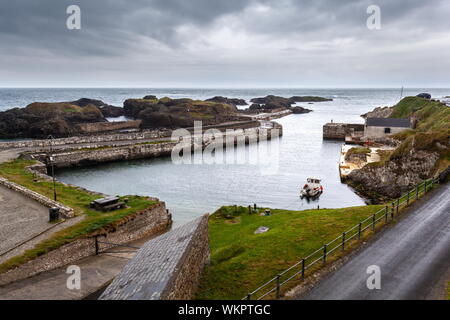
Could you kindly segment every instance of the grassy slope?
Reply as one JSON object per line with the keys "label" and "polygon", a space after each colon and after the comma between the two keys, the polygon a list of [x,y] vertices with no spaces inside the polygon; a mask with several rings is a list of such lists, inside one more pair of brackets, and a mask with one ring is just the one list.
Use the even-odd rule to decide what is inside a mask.
{"label": "grassy slope", "polygon": [[[144,197],[129,196],[128,208],[106,213],[91,210],[88,206],[91,201],[100,198],[79,188],[66,186],[58,182],[56,186],[57,191],[58,201],[74,209],[76,215],[84,214],[85,218],[80,222],[55,234],[52,238],[46,240],[40,243],[33,249],[27,251],[22,255],[11,259],[0,265],[0,273],[23,263],[73,240],[91,233],[100,231],[103,229],[114,228],[114,225],[124,218],[147,208],[156,203]],[[33,161],[21,160],[16,160],[11,162],[0,164],[0,175],[10,180],[48,197],[53,199],[53,186],[52,182],[42,181],[35,182],[32,174],[25,169],[25,167],[34,163]]]}
{"label": "grassy slope", "polygon": [[[409,117],[413,116],[417,117],[419,121],[415,130],[406,130],[393,136],[403,141],[401,145],[391,154],[391,159],[399,158],[411,151],[414,146],[414,150],[422,150],[435,151],[440,153],[440,159],[439,168],[442,169],[446,167],[450,164],[450,156],[448,146],[448,139],[450,135],[450,107],[437,101],[433,101],[416,97],[406,97],[399,102],[395,107],[391,117]],[[438,144],[447,146],[446,150],[437,147]]]}
{"label": "grassy slope", "polygon": [[[207,267],[203,276],[197,296],[198,299],[240,299],[279,272],[287,268],[340,234],[381,208],[380,206],[363,206],[349,208],[296,211],[280,210],[272,210],[273,215],[268,217],[255,214],[249,215],[246,208],[238,207],[238,216],[233,218],[234,223],[223,217],[221,209],[210,217],[211,265]],[[270,227],[270,231],[255,236],[254,231],[261,226]],[[235,215],[232,208],[230,215]]]}

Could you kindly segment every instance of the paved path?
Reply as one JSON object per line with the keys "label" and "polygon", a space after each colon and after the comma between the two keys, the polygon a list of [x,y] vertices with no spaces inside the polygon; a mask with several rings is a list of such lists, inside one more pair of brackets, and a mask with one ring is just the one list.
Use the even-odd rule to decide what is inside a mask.
{"label": "paved path", "polygon": [[[121,272],[123,268],[135,254],[137,250],[132,248],[119,247],[115,247],[97,256],[91,256],[80,260],[72,264],[79,266],[81,271],[81,290],[69,290],[66,285],[67,280],[70,275],[66,273],[67,267],[60,268],[45,272],[29,278],[25,279],[0,287],[0,300],[76,300],[83,299],[100,289],[105,287]],[[156,235],[130,242],[128,245],[135,247],[140,247],[146,242],[153,239]],[[115,253],[119,252],[128,251],[124,253]]]}
{"label": "paved path", "polygon": [[[395,225],[386,230],[370,243],[339,269],[331,274],[305,295],[297,298],[301,299],[425,299],[436,298],[436,288],[443,288],[449,279],[450,271],[450,183],[437,189],[428,199],[418,202],[415,207]],[[378,265],[381,270],[381,289],[369,290],[366,285],[368,275],[365,270],[371,265]]]}
{"label": "paved path", "polygon": [[0,255],[28,239],[54,226],[48,222],[49,217],[49,213],[48,209],[37,202],[19,193],[13,191],[0,185]]}

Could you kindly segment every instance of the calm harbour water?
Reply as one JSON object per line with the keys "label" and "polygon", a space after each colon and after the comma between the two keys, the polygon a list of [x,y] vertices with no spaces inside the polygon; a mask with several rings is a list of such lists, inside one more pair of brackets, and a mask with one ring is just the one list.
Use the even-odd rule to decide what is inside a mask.
{"label": "calm harbour water", "polygon": [[[279,159],[277,172],[272,175],[263,175],[259,167],[251,164],[207,165],[174,165],[169,158],[143,160],[99,165],[94,167],[62,170],[56,175],[59,180],[111,195],[123,195],[134,194],[155,196],[166,202],[176,224],[184,223],[202,214],[215,211],[219,206],[232,204],[245,205],[256,203],[260,206],[301,210],[313,207],[332,208],[363,205],[364,201],[339,180],[338,165],[339,153],[341,142],[322,141],[322,125],[328,121],[364,123],[360,115],[378,106],[392,105],[399,100],[400,89],[243,89],[239,90],[211,89],[204,90],[196,89],[0,89],[0,111],[16,106],[23,106],[34,101],[66,101],[86,97],[100,99],[108,103],[121,106],[124,100],[128,98],[154,94],[158,96],[181,97],[204,99],[217,95],[247,99],[272,94],[288,97],[294,95],[315,95],[333,98],[335,101],[310,104],[305,103],[299,104],[314,111],[308,114],[292,115],[276,120],[283,125],[284,136],[279,139]],[[299,189],[309,177],[321,178],[324,189],[324,193],[317,202],[310,203],[299,199]],[[421,92],[429,92],[438,99],[449,94],[450,90],[440,89],[406,89],[403,95],[414,95]],[[255,145],[235,149],[238,153],[254,151]]]}

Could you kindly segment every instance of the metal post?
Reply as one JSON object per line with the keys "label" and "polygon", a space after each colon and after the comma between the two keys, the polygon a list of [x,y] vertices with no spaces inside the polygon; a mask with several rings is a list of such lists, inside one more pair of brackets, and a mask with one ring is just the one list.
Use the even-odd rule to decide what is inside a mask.
{"label": "metal post", "polygon": [[327,249],[327,245],[325,244],[324,243],[323,252],[323,262],[325,265],[326,261]]}
{"label": "metal post", "polygon": [[54,139],[52,135],[50,135],[49,134],[48,139],[50,139],[50,154],[49,159],[51,166],[52,173],[53,187],[54,201],[57,201],[56,188],[56,184],[54,170],[53,150],[53,139]]}
{"label": "metal post", "polygon": [[424,195],[427,191],[427,182],[425,179],[424,184]]}
{"label": "metal post", "polygon": [[418,200],[419,196],[419,184],[417,184],[416,187],[416,200]]}
{"label": "metal post", "polygon": [[397,199],[396,212],[397,216],[398,215],[399,209],[399,205],[400,199]]}
{"label": "metal post", "polygon": [[392,203],[391,206],[392,204],[391,211],[391,220],[395,219],[394,218],[395,203],[393,201]]}
{"label": "metal post", "polygon": [[251,300],[251,293],[248,293],[247,298],[246,296],[246,300]]}
{"label": "metal post", "polygon": [[281,275],[277,275],[277,277],[276,282],[277,280],[276,287],[276,298],[279,299],[280,295],[280,281]]}
{"label": "metal post", "polygon": [[372,231],[375,231],[375,221],[376,217],[375,214],[373,214],[372,219]]}
{"label": "metal post", "polygon": [[361,236],[362,225],[361,221],[358,226],[358,240],[360,240]]}
{"label": "metal post", "polygon": [[385,223],[389,222],[388,221],[388,214],[389,210],[388,206],[385,206]]}
{"label": "metal post", "polygon": [[407,205],[409,205],[410,195],[410,191],[408,191],[407,196]]}
{"label": "metal post", "polygon": [[301,276],[303,280],[305,276],[305,259],[302,259],[301,270]]}
{"label": "metal post", "polygon": [[346,232],[343,232],[342,237],[342,251],[346,250],[345,249],[345,240]]}

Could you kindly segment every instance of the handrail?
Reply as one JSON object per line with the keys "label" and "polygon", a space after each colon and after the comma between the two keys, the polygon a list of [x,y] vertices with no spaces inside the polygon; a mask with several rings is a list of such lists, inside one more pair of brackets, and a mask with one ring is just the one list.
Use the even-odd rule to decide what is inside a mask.
{"label": "handrail", "polygon": [[[334,252],[340,248],[345,249],[344,245],[357,236],[359,240],[362,233],[366,230],[371,228],[375,232],[376,223],[385,219],[385,223],[387,223],[390,215],[392,221],[395,215],[403,204],[407,205],[413,201],[417,200],[421,194],[425,195],[431,188],[435,184],[439,184],[439,178],[433,178],[424,181],[418,184],[411,190],[403,194],[398,198],[390,202],[390,205],[386,204],[385,208],[379,210],[346,231],[334,239],[323,245],[315,251],[278,274],[256,289],[249,293],[241,300],[250,300],[253,296],[271,283],[275,283],[275,286],[264,293],[256,299],[260,300],[275,292],[278,299],[279,297],[281,286],[292,280],[300,274],[303,280],[305,271],[320,261],[326,262],[327,256]],[[285,280],[281,281],[282,277],[299,266],[301,266],[300,270],[289,276]],[[316,257],[313,261],[306,263],[309,259]],[[337,245],[333,246],[331,245],[337,241]],[[367,226],[363,226],[368,222]],[[356,232],[352,233],[356,228]],[[401,199],[406,197],[403,201]]]}

